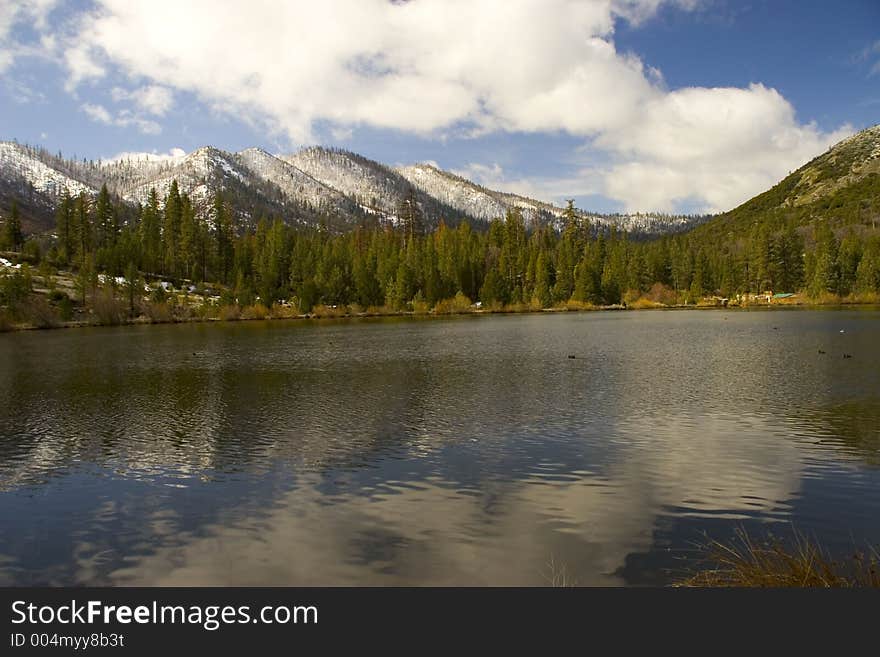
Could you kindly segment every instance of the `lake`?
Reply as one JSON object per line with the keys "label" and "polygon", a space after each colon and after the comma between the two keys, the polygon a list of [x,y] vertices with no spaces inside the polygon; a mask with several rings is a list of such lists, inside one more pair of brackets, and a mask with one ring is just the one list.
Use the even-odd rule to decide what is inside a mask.
{"label": "lake", "polygon": [[803,531],[840,555],[880,541],[880,310],[668,311],[568,313],[423,319],[245,322],[62,330],[0,334],[0,585],[669,585],[695,565],[706,537],[727,540],[740,528],[756,536]]}

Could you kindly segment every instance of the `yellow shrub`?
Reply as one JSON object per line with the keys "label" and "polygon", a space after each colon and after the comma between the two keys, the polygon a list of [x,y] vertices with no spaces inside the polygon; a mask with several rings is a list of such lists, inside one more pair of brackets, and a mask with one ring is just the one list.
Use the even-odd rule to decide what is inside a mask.
{"label": "yellow shrub", "polygon": [[242,319],[251,320],[261,320],[266,319],[269,315],[269,310],[263,303],[258,303],[245,307],[241,314]]}

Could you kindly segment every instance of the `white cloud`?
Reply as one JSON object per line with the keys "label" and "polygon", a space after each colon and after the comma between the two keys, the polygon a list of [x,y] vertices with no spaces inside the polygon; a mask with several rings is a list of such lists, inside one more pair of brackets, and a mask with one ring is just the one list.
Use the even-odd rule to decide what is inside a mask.
{"label": "white cloud", "polygon": [[[798,120],[790,104],[776,91],[757,84],[744,88],[667,89],[661,72],[614,45],[615,22],[624,20],[637,24],[650,19],[664,4],[691,11],[701,0],[415,0],[403,3],[384,0],[287,1],[228,0],[218,12],[214,0],[131,2],[127,0],[98,0],[96,10],[82,14],[62,31],[56,50],[63,55],[73,85],[117,71],[146,86],[115,92],[115,99],[130,101],[142,111],[160,117],[172,107],[172,89],[195,93],[208,107],[300,142],[314,141],[316,124],[339,138],[360,126],[391,129],[437,138],[505,132],[569,133],[605,151],[611,164],[601,171],[578,172],[565,196],[579,195],[578,188],[599,189],[632,209],[671,209],[683,200],[710,209],[727,208],[762,190],[825,148],[849,129],[827,133]],[[113,125],[133,125],[146,132],[159,130],[156,123],[125,109],[110,119]],[[547,180],[531,182],[538,188],[556,184]],[[586,173],[592,178],[575,184]]]}
{"label": "white cloud", "polygon": [[584,167],[569,175],[558,177],[510,177],[499,163],[488,165],[477,163],[470,163],[466,167],[452,171],[457,175],[473,181],[489,189],[517,194],[541,201],[554,203],[562,206],[568,198],[587,196],[602,193],[600,174],[592,168]]}
{"label": "white cloud", "polygon": [[161,126],[155,122],[134,114],[129,110],[122,110],[114,115],[102,105],[98,104],[84,103],[81,108],[93,121],[104,124],[123,128],[134,127],[145,134],[155,135],[161,133]]}
{"label": "white cloud", "polygon": [[674,5],[681,9],[690,11],[695,9],[705,2],[703,0],[613,0],[611,4],[612,11],[616,15],[626,19],[633,24],[638,24],[646,20],[654,15],[659,10],[662,5]]}
{"label": "white cloud", "polygon": [[141,161],[158,162],[178,160],[186,157],[186,153],[182,148],[176,147],[164,153],[159,153],[155,151],[149,152],[144,152],[128,151],[119,153],[105,160],[106,162],[129,161]]}
{"label": "white cloud", "polygon": [[57,0],[0,0],[0,73],[6,71],[19,56],[39,54],[41,50],[33,45],[24,43],[14,38],[15,27],[26,22],[39,32],[46,29],[48,16],[55,7]]}
{"label": "white cloud", "polygon": [[157,85],[148,85],[131,90],[127,90],[120,87],[114,87],[111,91],[111,97],[116,102],[130,101],[137,107],[150,114],[163,117],[171,108],[173,104],[173,94],[168,88]]}
{"label": "white cloud", "polygon": [[776,91],[754,83],[747,88],[688,88],[658,95],[645,105],[639,121],[620,129],[604,131],[593,143],[617,155],[619,162],[605,170],[604,192],[610,197],[622,200],[629,210],[674,210],[680,201],[695,200],[707,211],[725,211],[760,192],[853,131],[849,125],[827,134],[812,124],[802,125],[796,121],[794,108]]}
{"label": "white cloud", "polygon": [[113,118],[107,109],[101,105],[87,103],[82,106],[83,111],[94,121],[107,124],[113,124]]}
{"label": "white cloud", "polygon": [[867,62],[869,67],[868,75],[869,77],[880,74],[880,40],[877,40],[865,47],[855,58],[856,62]]}

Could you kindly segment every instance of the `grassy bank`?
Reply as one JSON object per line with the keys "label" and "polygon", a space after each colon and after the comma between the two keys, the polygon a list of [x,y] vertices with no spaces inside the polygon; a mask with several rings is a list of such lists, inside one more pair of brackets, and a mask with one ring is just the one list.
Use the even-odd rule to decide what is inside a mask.
{"label": "grassy bank", "polygon": [[732,542],[711,541],[701,547],[705,554],[705,563],[693,574],[685,578],[679,585],[689,587],[755,587],[778,588],[799,587],[822,588],[880,588],[880,554],[874,549],[863,550],[855,549],[845,558],[834,558],[815,541],[797,532],[787,541],[772,536],[757,541],[741,530]]}

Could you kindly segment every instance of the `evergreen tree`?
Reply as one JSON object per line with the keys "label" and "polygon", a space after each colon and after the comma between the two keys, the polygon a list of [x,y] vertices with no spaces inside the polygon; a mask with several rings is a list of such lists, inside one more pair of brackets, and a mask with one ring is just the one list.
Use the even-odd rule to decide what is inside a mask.
{"label": "evergreen tree", "polygon": [[139,234],[141,245],[141,265],[146,271],[154,274],[160,272],[161,251],[162,245],[158,196],[155,188],[151,188],[146,205],[141,208],[140,217]]}
{"label": "evergreen tree", "polygon": [[162,231],[162,249],[164,273],[174,276],[177,271],[180,260],[180,232],[182,220],[182,204],[177,180],[173,180],[165,201],[164,216]]}
{"label": "evergreen tree", "polygon": [[20,251],[24,243],[24,239],[18,206],[16,201],[12,201],[10,215],[6,222],[4,229],[4,242],[12,251]]}
{"label": "evergreen tree", "polygon": [[59,260],[63,263],[69,263],[74,251],[73,227],[74,223],[74,203],[66,187],[56,212],[56,230],[58,237],[58,243]]}

